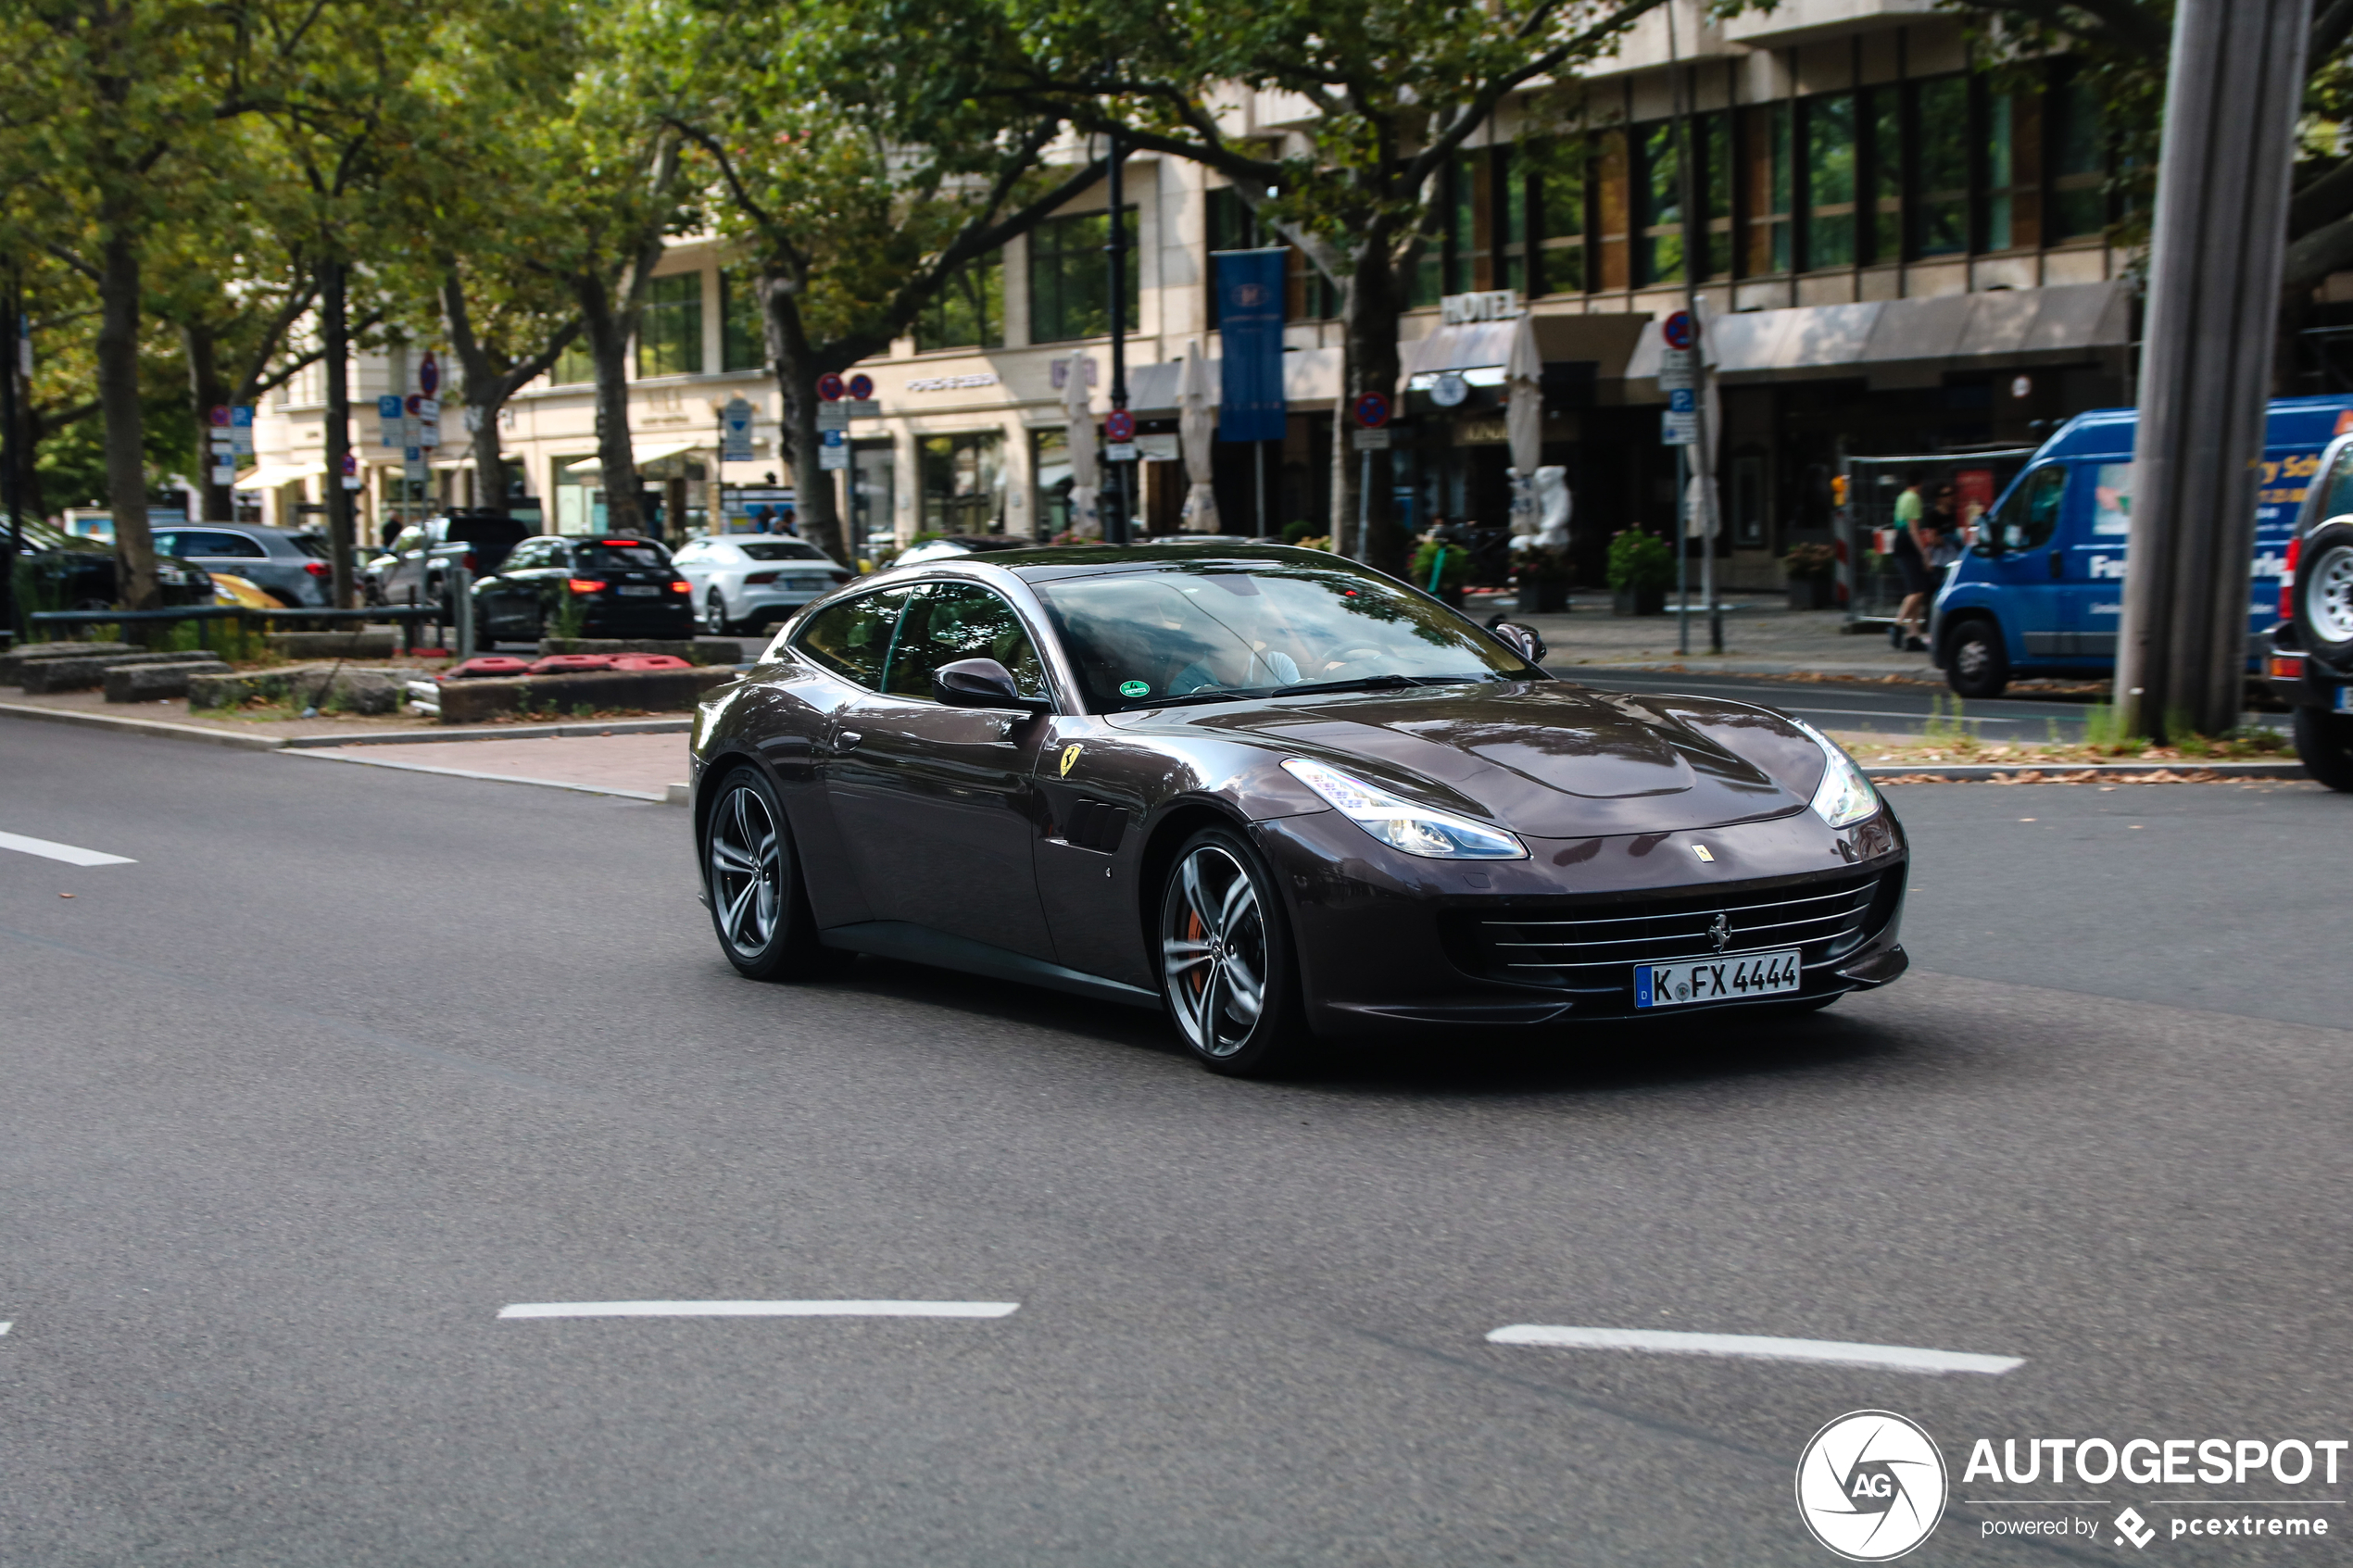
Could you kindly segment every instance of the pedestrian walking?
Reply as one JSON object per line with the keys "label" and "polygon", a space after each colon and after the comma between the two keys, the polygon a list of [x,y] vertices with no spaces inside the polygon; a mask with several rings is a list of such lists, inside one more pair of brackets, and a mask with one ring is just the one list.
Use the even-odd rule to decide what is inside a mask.
{"label": "pedestrian walking", "polygon": [[1909,474],[1895,507],[1895,534],[1892,554],[1905,596],[1890,631],[1890,645],[1899,650],[1925,651],[1927,646],[1921,636],[1930,585],[1928,553],[1933,543],[1922,523],[1926,509],[1919,474]]}

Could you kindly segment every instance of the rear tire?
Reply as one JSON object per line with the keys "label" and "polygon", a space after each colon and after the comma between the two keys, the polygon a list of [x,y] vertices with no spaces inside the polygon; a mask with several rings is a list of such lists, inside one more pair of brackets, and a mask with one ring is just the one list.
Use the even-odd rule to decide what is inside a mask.
{"label": "rear tire", "polygon": [[1992,621],[1978,615],[1960,621],[1948,635],[1945,646],[1945,672],[1948,685],[1959,696],[1971,699],[1988,699],[2000,696],[2010,678],[2007,659],[1999,627]]}
{"label": "rear tire", "polygon": [[1302,1013],[1298,967],[1276,880],[1255,850],[1238,832],[1214,826],[1195,834],[1177,852],[1167,872],[1158,924],[1163,996],[1193,1059],[1211,1072],[1232,1076],[1262,1076],[1289,1070],[1306,1057],[1310,1042]]}
{"label": "rear tire", "polygon": [[730,963],[745,976],[764,982],[812,978],[826,969],[785,815],[767,779],[752,767],[739,766],[721,780],[703,829],[700,859],[714,931]]}
{"label": "rear tire", "polygon": [[2353,522],[2328,521],[2302,540],[2291,602],[2298,646],[2319,662],[2340,671],[2353,669]]}
{"label": "rear tire", "polygon": [[2293,736],[2297,756],[2312,778],[2336,792],[2353,793],[2353,716],[2339,715],[2314,708],[2297,708],[2294,713]]}
{"label": "rear tire", "polygon": [[714,587],[707,595],[702,620],[703,629],[709,635],[724,636],[734,634],[738,628],[727,616],[723,596]]}

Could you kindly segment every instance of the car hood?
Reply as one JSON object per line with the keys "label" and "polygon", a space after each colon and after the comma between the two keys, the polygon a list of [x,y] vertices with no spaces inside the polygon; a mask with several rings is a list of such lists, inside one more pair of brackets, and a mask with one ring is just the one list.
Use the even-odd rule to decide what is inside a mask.
{"label": "car hood", "polygon": [[1783,718],[1745,705],[1689,697],[1595,692],[1567,682],[1547,681],[1292,698],[1133,715],[1151,723],[1220,734],[1347,769],[1440,804],[1467,809],[1529,836],[1551,838],[1688,831],[1780,815],[1806,807],[1825,764],[1812,739]]}

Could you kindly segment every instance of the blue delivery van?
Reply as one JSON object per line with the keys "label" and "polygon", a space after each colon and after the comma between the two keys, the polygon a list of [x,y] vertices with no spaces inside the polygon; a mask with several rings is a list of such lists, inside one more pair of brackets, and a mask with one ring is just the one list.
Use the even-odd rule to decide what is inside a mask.
{"label": "blue delivery van", "polygon": [[[2041,446],[1980,523],[1978,542],[1955,567],[1935,601],[1934,654],[1953,690],[1966,697],[1995,697],[2014,677],[2101,678],[2112,673],[2120,616],[2132,490],[2135,409],[2093,410],[2071,419]],[[2332,437],[2353,428],[2353,395],[2278,399],[2270,403],[2261,468],[2249,610],[2249,669],[2257,667],[2259,635],[2276,621],[2281,576],[2305,489]]]}

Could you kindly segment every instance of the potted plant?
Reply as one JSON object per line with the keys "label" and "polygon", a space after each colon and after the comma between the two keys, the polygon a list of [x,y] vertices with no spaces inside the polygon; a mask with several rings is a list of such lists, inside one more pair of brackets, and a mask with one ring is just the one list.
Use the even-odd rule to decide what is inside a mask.
{"label": "potted plant", "polygon": [[1789,608],[1793,611],[1824,609],[1834,607],[1836,556],[1833,547],[1824,543],[1802,543],[1792,546],[1784,557]]}
{"label": "potted plant", "polygon": [[1606,581],[1613,594],[1613,615],[1654,615],[1665,613],[1667,590],[1674,579],[1675,558],[1671,548],[1664,540],[1638,529],[1628,529],[1613,534],[1607,554]]}
{"label": "potted plant", "polygon": [[1413,558],[1409,570],[1409,581],[1453,608],[1461,608],[1471,568],[1471,554],[1465,546],[1424,539]]}
{"label": "potted plant", "polygon": [[1517,613],[1523,615],[1562,613],[1568,609],[1571,570],[1566,550],[1532,546],[1515,554],[1512,577],[1518,592]]}

